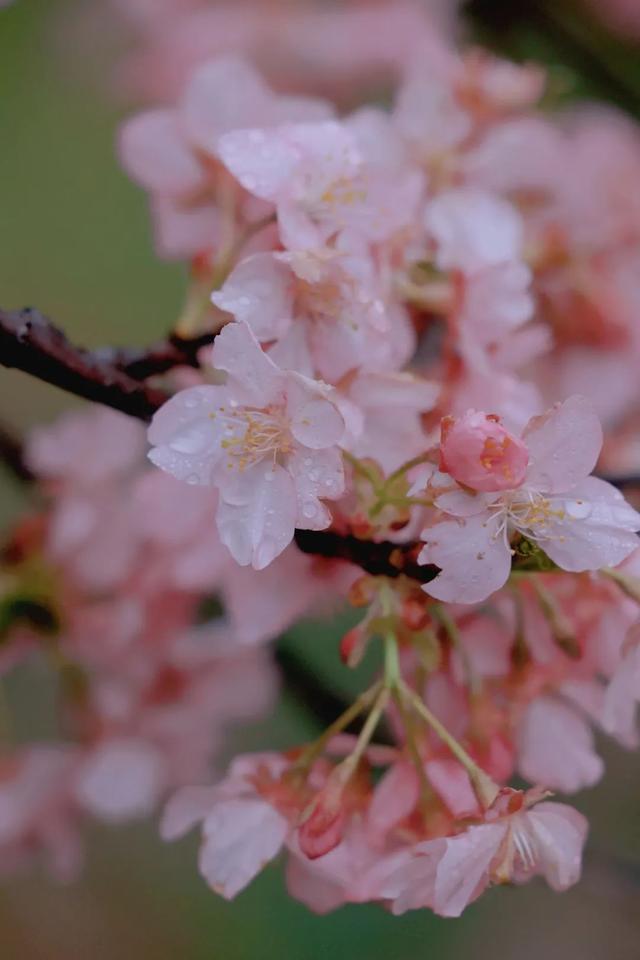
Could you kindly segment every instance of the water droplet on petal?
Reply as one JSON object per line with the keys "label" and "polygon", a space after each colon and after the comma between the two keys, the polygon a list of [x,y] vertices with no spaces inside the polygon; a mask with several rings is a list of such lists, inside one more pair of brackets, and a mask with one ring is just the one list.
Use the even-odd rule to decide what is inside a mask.
{"label": "water droplet on petal", "polygon": [[590,503],[581,499],[577,499],[573,500],[565,500],[564,507],[567,516],[573,519],[582,520],[588,518],[592,511],[592,507]]}

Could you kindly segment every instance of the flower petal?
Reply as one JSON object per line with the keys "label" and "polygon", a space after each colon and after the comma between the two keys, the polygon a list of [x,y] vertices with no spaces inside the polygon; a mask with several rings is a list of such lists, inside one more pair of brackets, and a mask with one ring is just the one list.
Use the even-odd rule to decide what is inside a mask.
{"label": "flower petal", "polygon": [[287,408],[291,421],[291,431],[296,440],[305,447],[318,450],[331,447],[341,442],[345,429],[345,424],[342,415],[335,404],[326,397],[315,382],[292,372],[288,375]]}
{"label": "flower petal", "polygon": [[575,884],[580,879],[582,852],[588,829],[588,822],[581,813],[569,806],[552,802],[542,802],[526,813],[527,831],[533,837],[533,845],[537,855],[537,867],[553,890],[560,893]]}
{"label": "flower petal", "polygon": [[569,706],[551,697],[541,697],[530,705],[523,716],[518,734],[518,768],[523,777],[533,783],[542,783],[550,788],[569,793],[594,785],[602,775],[604,767],[602,760],[595,752],[592,732],[586,720]]}
{"label": "flower petal", "polygon": [[457,603],[470,604],[482,601],[504,585],[509,575],[511,564],[511,554],[504,535],[498,533],[501,516],[492,517],[484,512],[478,515],[458,520],[444,520],[425,530],[422,535],[427,542],[418,559],[421,564],[433,563],[442,569],[440,573],[433,581],[422,586],[426,593],[438,599]]}
{"label": "flower petal", "polygon": [[212,302],[221,309],[233,314],[236,320],[246,322],[258,340],[262,342],[278,339],[286,333],[292,323],[294,278],[289,268],[271,253],[260,253],[242,260],[232,272],[221,289],[212,295]]}
{"label": "flower petal", "polygon": [[433,910],[440,915],[448,917],[458,917],[470,902],[474,900],[488,884],[490,864],[499,849],[508,828],[504,822],[471,827],[463,833],[448,839],[445,853],[438,863],[437,867]]}
{"label": "flower petal", "polygon": [[[283,467],[267,462],[261,462],[239,474],[234,472],[229,489],[221,489],[222,500],[219,505],[216,518],[220,537],[238,563],[243,566],[251,564],[257,571],[265,568],[287,547],[293,538],[297,507],[294,483],[289,473]],[[224,502],[232,496],[233,502]]]}
{"label": "flower petal", "polygon": [[148,190],[172,196],[183,196],[200,188],[206,180],[205,171],[183,135],[176,112],[168,109],[155,109],[143,113],[127,121],[121,130],[119,144],[120,155],[124,168],[134,180]]}
{"label": "flower petal", "polygon": [[223,425],[221,421],[211,416],[228,398],[226,388],[214,386],[198,386],[178,392],[163,405],[154,416],[148,431],[148,438],[153,447],[148,457],[156,466],[179,479],[196,484],[211,485],[213,470],[220,456]]}
{"label": "flower petal", "polygon": [[640,528],[640,516],[625,500],[622,494],[615,487],[595,477],[588,477],[572,490],[570,496],[561,501],[556,498],[552,501],[553,508],[562,510],[562,516],[548,523],[541,546],[552,560],[565,570],[577,572],[618,565],[638,547],[638,538],[636,533]]}
{"label": "flower petal", "polygon": [[199,857],[200,871],[214,890],[227,899],[231,899],[249,884],[264,866],[278,854],[284,842],[288,828],[286,820],[272,807],[260,798],[245,797],[226,800],[217,803],[204,822],[204,840]]}
{"label": "flower petal", "polygon": [[564,492],[570,490],[589,475],[594,469],[602,447],[603,438],[601,425],[593,407],[583,396],[573,396],[563,403],[557,404],[543,415],[531,419],[523,432],[523,438],[529,450],[529,467],[527,473],[526,485],[544,492]]}
{"label": "flower petal", "polygon": [[211,362],[215,368],[226,371],[228,375],[227,386],[236,403],[249,404],[261,408],[277,401],[280,397],[284,388],[283,374],[264,352],[247,324],[237,322],[227,324],[216,338],[211,356]]}
{"label": "flower petal", "polygon": [[318,501],[322,499],[335,500],[344,493],[344,471],[341,453],[336,447],[323,450],[298,449],[289,457],[287,466],[294,480],[297,499],[297,515],[296,526],[305,529],[324,529],[331,523],[331,516],[325,506]]}

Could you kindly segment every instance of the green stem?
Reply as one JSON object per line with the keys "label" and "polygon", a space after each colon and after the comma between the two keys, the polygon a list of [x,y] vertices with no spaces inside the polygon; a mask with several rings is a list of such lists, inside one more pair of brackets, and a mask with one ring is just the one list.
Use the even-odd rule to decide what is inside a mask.
{"label": "green stem", "polygon": [[454,756],[467,771],[477,796],[483,807],[488,808],[495,799],[499,791],[499,787],[473,760],[464,748],[430,710],[415,692],[401,680],[400,691],[415,711],[445,744]]}
{"label": "green stem", "polygon": [[342,772],[341,779],[345,782],[352,776],[369,744],[382,715],[388,704],[390,693],[388,687],[384,686],[378,692],[372,708],[358,737],[356,745],[353,751],[343,762],[340,766]]}
{"label": "green stem", "polygon": [[384,636],[384,678],[383,682],[386,689],[392,691],[398,689],[401,682],[401,675],[399,658],[397,641],[395,635],[389,631]]}
{"label": "green stem", "polygon": [[346,460],[358,474],[368,481],[379,500],[384,488],[380,486],[379,478],[375,473],[373,469],[351,454],[349,451],[343,450],[343,455]]}
{"label": "green stem", "polygon": [[387,479],[387,484],[390,484],[399,479],[406,473],[415,467],[423,464],[432,462],[432,453],[426,453],[415,457],[403,464],[392,473],[390,475]]}
{"label": "green stem", "polygon": [[402,719],[406,738],[406,744],[413,764],[419,778],[421,800],[425,804],[433,797],[433,790],[426,774],[425,768],[416,740],[413,718],[399,688],[394,693],[394,698]]}
{"label": "green stem", "polygon": [[382,681],[378,681],[371,687],[357,698],[317,739],[307,746],[293,766],[293,770],[306,770],[322,752],[330,740],[336,735],[340,733],[347,727],[377,698],[383,687]]}

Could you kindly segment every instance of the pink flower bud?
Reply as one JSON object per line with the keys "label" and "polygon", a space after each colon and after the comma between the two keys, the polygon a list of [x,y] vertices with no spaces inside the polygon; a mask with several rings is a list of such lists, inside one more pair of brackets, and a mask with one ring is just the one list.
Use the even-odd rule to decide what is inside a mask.
{"label": "pink flower bud", "polygon": [[525,443],[505,429],[497,416],[475,411],[469,411],[460,418],[446,417],[441,421],[440,467],[460,483],[474,490],[488,492],[515,489],[522,483],[525,477],[529,456]]}
{"label": "pink flower bud", "polygon": [[343,799],[344,787],[338,780],[329,779],[324,787],[315,797],[305,812],[297,834],[301,851],[310,859],[315,859],[324,855],[334,849],[342,841],[345,818],[345,812]]}

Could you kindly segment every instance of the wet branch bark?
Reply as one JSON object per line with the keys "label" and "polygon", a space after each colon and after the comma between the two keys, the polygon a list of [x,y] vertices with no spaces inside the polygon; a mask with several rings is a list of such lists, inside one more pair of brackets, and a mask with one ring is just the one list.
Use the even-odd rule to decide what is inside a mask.
{"label": "wet branch bark", "polygon": [[131,377],[116,365],[84,348],[73,345],[63,332],[37,310],[28,308],[18,311],[10,312],[0,309],[0,364],[5,367],[18,369],[35,377],[85,399],[106,405],[137,418],[148,420],[166,398],[165,394]]}

